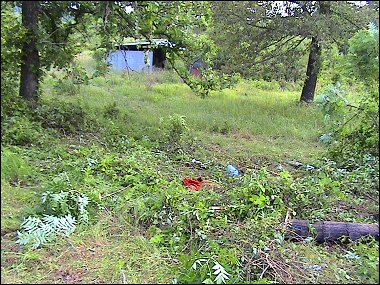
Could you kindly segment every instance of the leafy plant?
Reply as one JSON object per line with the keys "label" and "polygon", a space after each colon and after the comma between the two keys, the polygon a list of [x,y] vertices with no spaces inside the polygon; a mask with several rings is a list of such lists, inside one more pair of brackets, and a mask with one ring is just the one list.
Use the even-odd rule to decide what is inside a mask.
{"label": "leafy plant", "polygon": [[41,131],[41,127],[38,123],[31,120],[28,116],[24,115],[19,115],[21,116],[16,115],[16,116],[7,117],[2,124],[2,141],[9,144],[22,146],[29,145],[37,145],[41,143],[42,139]]}
{"label": "leafy plant", "polygon": [[22,158],[20,154],[13,152],[8,148],[2,146],[1,153],[1,178],[10,182],[14,183],[22,181],[32,174],[32,167]]}
{"label": "leafy plant", "polygon": [[83,223],[87,223],[89,220],[89,215],[87,209],[87,207],[90,201],[88,196],[86,194],[77,192],[78,191],[62,191],[58,193],[54,193],[49,191],[45,191],[42,195],[42,204],[48,209],[45,211],[54,213],[56,215],[70,215],[76,217],[79,222]]}
{"label": "leafy plant", "polygon": [[377,241],[372,237],[367,237],[367,241],[363,238],[365,242],[361,243],[362,242],[352,244],[350,248],[351,251],[347,251],[346,258],[355,260],[357,264],[357,268],[356,269],[359,274],[359,278],[361,282],[366,283],[370,283],[377,284],[379,281],[379,275],[377,274],[379,269],[379,245]]}
{"label": "leafy plant", "polygon": [[350,40],[349,52],[348,57],[349,64],[348,66],[353,76],[366,83],[366,85],[372,88],[374,87],[373,85],[379,84],[379,57],[378,59],[379,51],[379,29],[374,23],[370,23],[367,29],[363,29],[356,33]]}
{"label": "leafy plant", "polygon": [[85,69],[77,62],[71,62],[62,69],[63,73],[58,79],[54,73],[51,75],[56,79],[53,87],[57,95],[63,95],[74,96],[79,94],[81,86],[88,84],[89,78]]}
{"label": "leafy plant", "polygon": [[186,122],[186,116],[175,114],[165,118],[161,118],[160,125],[161,123],[161,131],[162,143],[167,144],[169,149],[180,149],[185,144],[191,143],[190,135],[190,130]]}
{"label": "leafy plant", "polygon": [[58,79],[54,87],[55,90],[57,95],[70,96],[74,96],[79,94],[80,92],[80,85],[73,83],[72,80],[71,80],[67,78],[62,78],[64,79]]}
{"label": "leafy plant", "polygon": [[[231,274],[227,272],[223,266],[213,257],[209,257],[211,258],[202,258],[198,259],[193,263],[192,268],[193,270],[197,270],[199,265],[200,266],[206,265],[209,269],[208,278],[202,281],[202,283],[207,284],[214,284],[214,282],[217,284],[225,284]],[[212,262],[214,266],[210,269],[209,263]]]}
{"label": "leafy plant", "polygon": [[21,231],[17,233],[19,238],[17,242],[22,245],[31,244],[33,248],[36,248],[51,241],[60,234],[68,236],[74,231],[78,223],[86,224],[89,220],[88,208],[90,201],[89,197],[85,194],[74,190],[56,191],[67,186],[67,182],[61,175],[52,180],[53,191],[44,191],[41,196],[41,200],[43,208],[43,218],[29,216],[21,225]]}
{"label": "leafy plant", "polygon": [[354,167],[354,164],[360,163],[363,157],[368,154],[378,156],[379,154],[379,84],[379,68],[378,53],[379,49],[378,28],[371,24],[368,29],[359,31],[351,38],[347,62],[347,68],[351,75],[364,85],[361,92],[361,97],[358,104],[349,104],[338,84],[327,86],[327,91],[319,95],[317,102],[321,106],[329,125],[329,131],[334,139],[329,139],[331,157],[336,161],[347,167]]}
{"label": "leafy plant", "polygon": [[231,190],[229,194],[231,198],[231,210],[237,214],[241,218],[257,216],[263,216],[270,213],[275,210],[282,212],[284,210],[284,206],[281,195],[281,190],[272,184],[274,180],[266,169],[264,168],[257,171],[252,169],[247,169],[240,183]]}
{"label": "leafy plant", "polygon": [[107,49],[105,48],[98,48],[94,51],[93,56],[93,57],[96,63],[94,75],[93,73],[92,77],[104,76],[109,72],[110,68],[110,64],[106,61]]}
{"label": "leafy plant", "polygon": [[105,118],[109,118],[114,119],[118,117],[120,113],[120,110],[117,105],[116,102],[113,102],[113,103],[106,105],[104,109],[104,116]]}
{"label": "leafy plant", "polygon": [[3,108],[8,108],[3,105],[8,105],[9,101],[14,95],[18,87],[19,75],[19,65],[21,61],[20,45],[26,33],[26,29],[19,24],[21,21],[21,17],[20,13],[15,13],[13,3],[9,2],[2,2],[1,5],[1,74],[1,101],[2,117],[3,115]]}
{"label": "leafy plant", "polygon": [[62,217],[60,217],[45,215],[41,218],[28,216],[20,226],[23,232],[17,231],[18,240],[15,242],[22,245],[32,244],[32,248],[35,249],[44,244],[51,241],[58,235],[62,234],[68,237],[75,230],[76,226],[76,219],[69,214]]}
{"label": "leafy plant", "polygon": [[318,104],[322,111],[325,115],[325,121],[333,116],[340,116],[346,111],[346,107],[348,103],[345,90],[341,88],[341,84],[338,82],[334,84],[330,84],[326,86],[324,91],[320,93],[316,96],[315,103]]}

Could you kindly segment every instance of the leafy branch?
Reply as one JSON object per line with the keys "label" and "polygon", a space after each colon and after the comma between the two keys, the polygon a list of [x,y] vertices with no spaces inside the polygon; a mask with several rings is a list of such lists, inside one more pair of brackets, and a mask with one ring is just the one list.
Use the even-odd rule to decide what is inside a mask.
{"label": "leafy branch", "polygon": [[47,191],[43,193],[41,198],[42,204],[48,206],[47,212],[52,213],[49,215],[45,214],[42,218],[36,217],[28,216],[20,226],[21,231],[17,231],[18,240],[15,242],[22,245],[32,244],[32,248],[35,249],[42,245],[51,241],[59,235],[68,236],[73,233],[78,223],[87,223],[89,219],[88,215],[87,207],[90,201],[89,197],[85,194],[74,190],[70,191],[62,191],[58,193]]}
{"label": "leafy branch", "polygon": [[[198,266],[202,266],[205,264],[208,266],[209,270],[209,278],[206,279],[201,282],[204,284],[215,284],[213,283],[220,284],[225,284],[231,274],[227,272],[223,266],[216,260],[212,257],[210,258],[202,258],[198,259],[193,263],[192,268],[193,270],[197,270]],[[210,270],[209,262],[211,261],[213,262],[213,266]],[[213,275],[215,276],[214,280],[212,280]],[[212,268],[213,272],[210,272]]]}
{"label": "leafy branch", "polygon": [[18,240],[15,242],[22,245],[32,244],[32,248],[35,249],[41,245],[51,241],[58,235],[61,234],[65,236],[68,236],[75,231],[77,220],[69,214],[68,215],[61,217],[46,215],[42,218],[39,218],[28,216],[21,225],[21,228],[24,232],[17,231]]}

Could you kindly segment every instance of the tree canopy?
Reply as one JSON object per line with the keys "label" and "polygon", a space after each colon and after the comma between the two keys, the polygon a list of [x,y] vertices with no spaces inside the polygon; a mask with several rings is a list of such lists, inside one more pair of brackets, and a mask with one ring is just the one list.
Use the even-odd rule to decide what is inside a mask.
{"label": "tree canopy", "polygon": [[322,59],[321,60],[322,49],[326,48],[332,42],[336,43],[343,50],[349,38],[357,31],[365,27],[372,20],[376,19],[373,9],[369,6],[359,6],[347,1],[237,1],[227,1],[225,2],[212,2],[212,8],[215,19],[214,29],[212,33],[214,39],[221,48],[222,66],[229,71],[236,71],[247,77],[252,76],[270,79],[297,80],[301,78],[301,72],[305,72],[304,68],[299,66],[305,62],[305,54],[309,54],[306,73],[303,77],[305,81],[301,101],[312,101],[314,97],[315,86]]}

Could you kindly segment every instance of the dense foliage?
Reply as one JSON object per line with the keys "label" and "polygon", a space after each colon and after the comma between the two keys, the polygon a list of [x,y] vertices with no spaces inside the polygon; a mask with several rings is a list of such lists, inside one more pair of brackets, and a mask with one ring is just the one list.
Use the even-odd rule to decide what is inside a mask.
{"label": "dense foliage", "polygon": [[317,101],[320,105],[325,114],[326,121],[329,124],[331,132],[326,137],[330,144],[330,151],[333,159],[347,166],[352,167],[357,163],[361,165],[362,159],[368,156],[378,158],[379,154],[379,62],[378,54],[379,46],[378,28],[371,24],[368,29],[359,31],[350,41],[349,49],[345,65],[347,76],[356,79],[358,83],[362,86],[351,104],[348,99],[346,91],[341,87],[340,83],[333,85],[328,85],[320,95]]}
{"label": "dense foliage", "polygon": [[21,18],[19,14],[13,13],[13,6],[11,2],[3,1],[1,4],[1,83],[1,119],[2,125],[1,129],[3,130],[3,122],[14,107],[15,109],[14,102],[18,100],[14,95],[18,91],[20,60],[21,60],[20,53],[20,43],[26,30],[21,27]]}

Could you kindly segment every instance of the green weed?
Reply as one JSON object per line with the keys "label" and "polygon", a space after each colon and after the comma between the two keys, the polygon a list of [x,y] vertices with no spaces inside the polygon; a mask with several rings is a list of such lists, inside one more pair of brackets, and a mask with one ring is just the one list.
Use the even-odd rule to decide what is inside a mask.
{"label": "green weed", "polygon": [[33,167],[27,162],[25,160],[18,152],[14,152],[10,149],[6,147],[2,147],[1,152],[1,180],[7,181],[15,184],[25,182],[33,175],[34,171]]}

